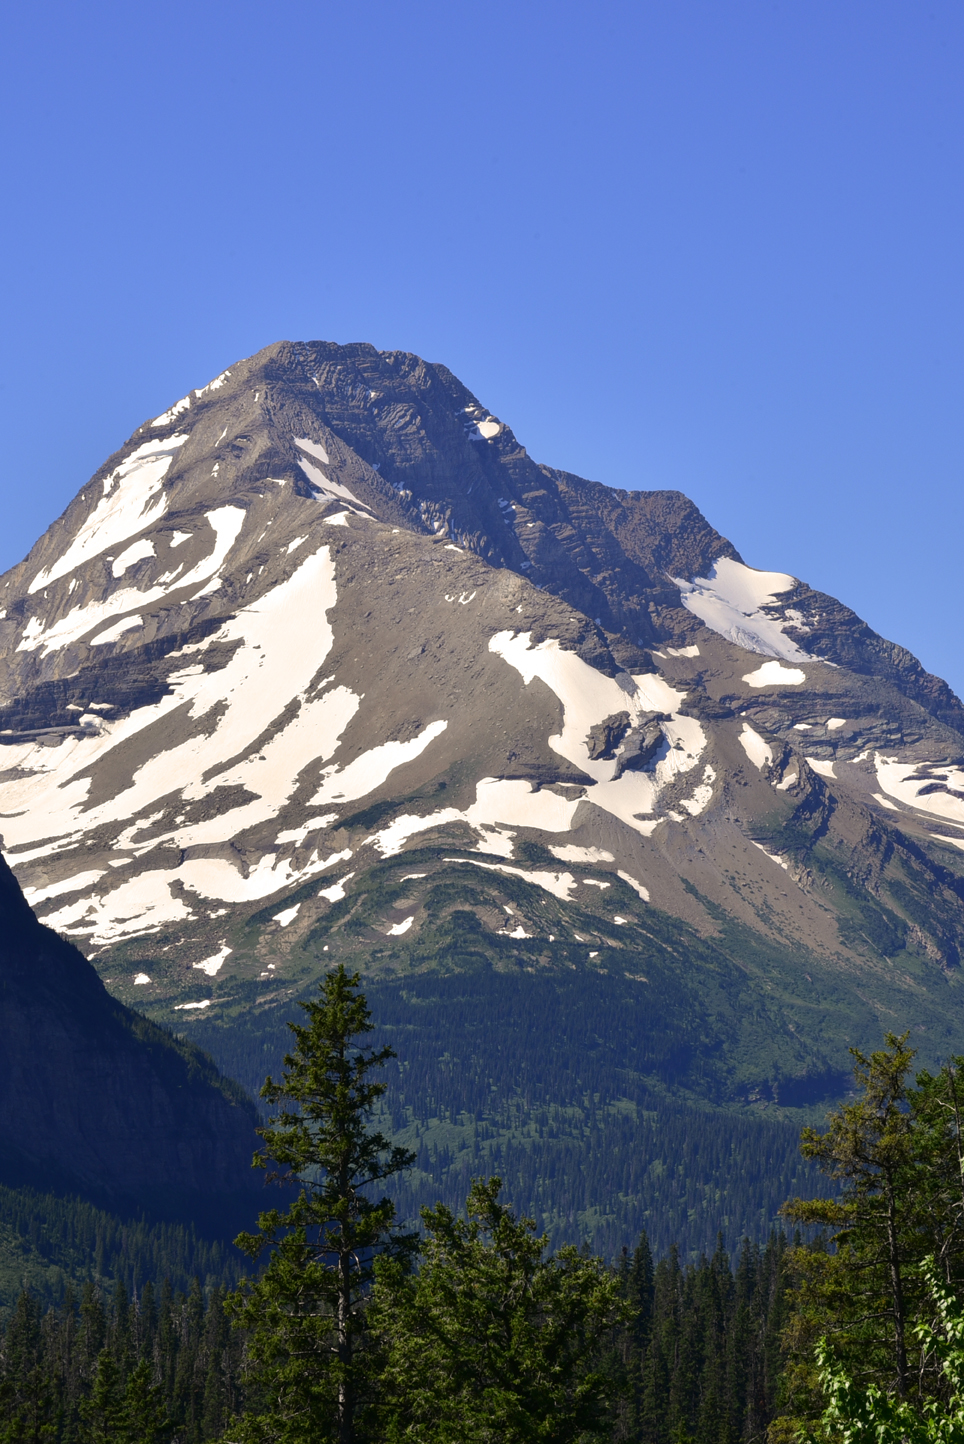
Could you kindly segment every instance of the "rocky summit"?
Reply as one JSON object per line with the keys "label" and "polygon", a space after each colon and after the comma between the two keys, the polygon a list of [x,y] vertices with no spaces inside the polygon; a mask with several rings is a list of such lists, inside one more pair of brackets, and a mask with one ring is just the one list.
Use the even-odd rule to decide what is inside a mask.
{"label": "rocky summit", "polygon": [[[229,1055],[231,1031],[252,1045],[335,960],[421,1004],[446,979],[511,974],[515,1009],[550,1017],[568,987],[565,1026],[574,1026],[574,978],[609,999],[617,1071],[634,1070],[664,1092],[732,1110],[808,1108],[841,1088],[849,1046],[911,1027],[927,1059],[964,1049],[964,708],[948,687],[837,601],[783,572],[754,570],[679,492],[617,490],[544,466],[443,366],[365,345],[279,343],[238,364],[144,423],[85,486],[21,564],[0,579],[0,826],[5,854],[40,920],[82,947],[117,998]],[[467,1003],[448,1047],[482,1004]]]}

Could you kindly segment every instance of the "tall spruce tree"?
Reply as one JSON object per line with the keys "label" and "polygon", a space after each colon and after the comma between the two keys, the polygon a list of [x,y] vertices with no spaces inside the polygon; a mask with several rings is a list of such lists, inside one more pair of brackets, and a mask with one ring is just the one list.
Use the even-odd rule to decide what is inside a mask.
{"label": "tall spruce tree", "polygon": [[365,1302],[377,1257],[406,1261],[415,1248],[415,1236],[395,1232],[395,1207],[387,1197],[372,1197],[384,1181],[412,1164],[415,1156],[370,1128],[372,1110],[387,1086],[369,1076],[395,1055],[388,1047],[373,1052],[355,1041],[372,1030],[370,1012],[359,988],[359,977],[338,966],[321,983],[320,998],[302,1004],[308,1025],[288,1024],[295,1038],[295,1049],[285,1057],[281,1082],[268,1078],[260,1094],[279,1110],[260,1132],[264,1145],[253,1160],[279,1182],[298,1185],[298,1194],[285,1211],[273,1209],[259,1215],[259,1232],[241,1234],[236,1243],[255,1260],[270,1251],[269,1264],[257,1281],[243,1286],[229,1302],[235,1323],[249,1332],[248,1389],[255,1399],[230,1437],[273,1444],[330,1441],[351,1444],[363,1436],[362,1417],[373,1380],[374,1356],[366,1321]]}

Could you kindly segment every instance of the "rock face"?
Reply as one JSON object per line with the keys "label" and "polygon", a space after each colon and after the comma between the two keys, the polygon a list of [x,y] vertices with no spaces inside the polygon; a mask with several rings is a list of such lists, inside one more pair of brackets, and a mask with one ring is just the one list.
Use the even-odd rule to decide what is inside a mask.
{"label": "rock face", "polygon": [[0,822],[10,863],[44,921],[84,944],[116,996],[183,1030],[219,1019],[256,1037],[264,1012],[288,1003],[337,958],[384,977],[481,966],[619,973],[675,1002],[646,1012],[645,1027],[671,1031],[670,1016],[690,1019],[675,1085],[735,1107],[816,1098],[847,1068],[847,1043],[876,1041],[881,1025],[916,1028],[927,1057],[964,1047],[960,952],[964,937],[964,708],[946,685],[832,599],[783,573],[754,571],[679,492],[620,492],[540,465],[445,367],[363,345],[278,344],[239,364],[139,428],[0,585]]}
{"label": "rock face", "polygon": [[255,1201],[249,1162],[256,1141],[254,1110],[238,1089],[220,1079],[209,1059],[189,1045],[178,1044],[169,1035],[110,996],[94,970],[74,946],[37,922],[7,865],[0,860],[0,1152],[3,1183],[30,1184],[76,1192],[120,1211],[145,1210],[150,1217],[189,1220],[222,1234],[252,1218]]}

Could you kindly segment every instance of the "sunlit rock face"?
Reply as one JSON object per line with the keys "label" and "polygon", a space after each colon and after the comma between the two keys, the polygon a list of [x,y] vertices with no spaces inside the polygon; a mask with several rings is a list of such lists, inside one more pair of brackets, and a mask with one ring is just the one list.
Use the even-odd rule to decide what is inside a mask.
{"label": "sunlit rock face", "polygon": [[145,423],[87,484],[20,565],[0,580],[0,827],[8,859],[40,919],[84,948],[117,996],[182,1029],[203,1017],[237,1018],[297,994],[335,958],[381,974],[464,966],[469,953],[495,967],[613,969],[646,985],[651,965],[693,988],[696,939],[717,954],[752,1000],[739,1005],[742,1058],[721,1087],[747,1091],[781,1048],[783,1074],[798,1078],[843,1066],[847,1043],[889,1011],[941,1047],[964,1044],[957,980],[964,927],[964,710],[945,684],[835,601],[783,572],[753,570],[679,492],[623,492],[541,466],[445,367],[368,347],[280,343],[234,366]]}

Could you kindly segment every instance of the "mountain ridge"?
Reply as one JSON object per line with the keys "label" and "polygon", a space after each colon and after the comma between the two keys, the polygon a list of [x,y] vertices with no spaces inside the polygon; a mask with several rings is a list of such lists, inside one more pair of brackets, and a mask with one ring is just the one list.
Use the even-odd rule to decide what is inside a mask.
{"label": "mountain ridge", "polygon": [[281,342],[238,364],[137,429],[0,586],[0,822],[11,863],[44,919],[86,945],[116,995],[176,1028],[257,1032],[337,958],[381,979],[463,967],[634,978],[663,999],[647,1030],[683,1011],[708,1101],[733,1108],[809,1108],[846,1069],[848,1044],[872,1044],[884,1019],[918,1028],[928,1060],[962,1046],[959,958],[964,932],[964,710],[947,685],[837,602],[785,573],[754,570],[680,492],[623,492],[532,461],[513,433],[443,366],[362,345]]}
{"label": "mountain ridge", "polygon": [[217,1232],[255,1206],[255,1196],[246,1167],[254,1146],[255,1109],[241,1089],[218,1074],[210,1058],[115,1000],[78,949],[38,923],[4,860],[0,857],[0,1064],[2,1182],[8,1186],[41,1186],[74,1193],[112,1207],[138,1207],[154,1218],[192,1219]]}

